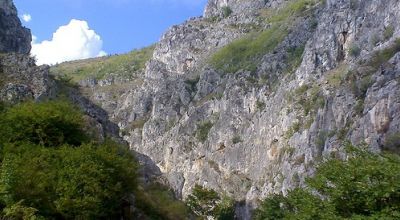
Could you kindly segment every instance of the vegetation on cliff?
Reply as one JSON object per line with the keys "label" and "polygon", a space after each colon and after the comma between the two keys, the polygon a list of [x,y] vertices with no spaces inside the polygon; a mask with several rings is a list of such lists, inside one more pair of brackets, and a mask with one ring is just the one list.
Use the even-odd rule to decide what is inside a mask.
{"label": "vegetation on cliff", "polygon": [[51,72],[54,75],[60,77],[66,77],[75,82],[89,78],[99,79],[98,80],[106,78],[108,75],[113,74],[117,76],[127,77],[127,78],[131,77],[134,72],[144,69],[146,63],[151,57],[153,53],[155,46],[154,45],[136,50],[134,50],[128,53],[120,55],[109,56],[84,60],[67,62],[52,67]]}
{"label": "vegetation on cliff", "polygon": [[330,159],[319,166],[314,177],[307,179],[307,188],[298,188],[289,192],[287,196],[279,195],[275,195],[264,200],[260,207],[256,212],[255,219],[265,220],[272,219],[300,219],[304,220],[311,219],[400,219],[400,156],[386,153],[380,154],[375,154],[359,148],[348,145],[348,160]]}
{"label": "vegetation on cliff", "polygon": [[[269,10],[264,12],[262,17],[270,26],[269,28],[261,31],[255,31],[244,36],[232,42],[219,50],[211,56],[210,61],[211,66],[224,73],[234,73],[241,70],[255,71],[259,65],[263,56],[264,55],[273,51],[285,38],[289,34],[290,30],[295,23],[294,21],[300,17],[308,15],[314,6],[321,1],[319,0],[298,0],[290,2],[282,8],[276,11]],[[288,62],[292,65],[298,65],[303,52],[305,48],[293,48],[293,50],[287,52],[289,57]],[[289,71],[295,66],[289,66]]]}

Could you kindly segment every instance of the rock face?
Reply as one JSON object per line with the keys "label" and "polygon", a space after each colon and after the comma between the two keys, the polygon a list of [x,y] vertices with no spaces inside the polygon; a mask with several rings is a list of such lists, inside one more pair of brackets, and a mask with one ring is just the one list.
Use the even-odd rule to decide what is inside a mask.
{"label": "rock face", "polygon": [[36,66],[34,58],[29,56],[31,40],[30,30],[22,27],[15,6],[11,0],[2,0],[0,3],[0,102],[4,102],[10,104],[16,104],[27,100],[42,101],[55,99],[60,95],[66,96],[86,113],[86,117],[87,123],[91,126],[88,130],[93,131],[93,135],[97,135],[98,140],[102,140],[107,136],[118,140],[118,126],[108,120],[109,116],[107,112],[94,104],[88,99],[82,96],[78,90],[64,85],[64,83],[55,80],[50,74],[50,67],[46,65],[40,66]]}
{"label": "rock face", "polygon": [[[129,142],[132,149],[150,158],[161,170],[178,196],[185,198],[196,183],[230,195],[239,201],[246,201],[245,205],[238,208],[238,219],[250,219],[250,209],[257,205],[257,200],[263,198],[272,193],[283,192],[304,184],[304,178],[313,174],[315,165],[325,157],[344,157],[343,141],[349,140],[354,144],[367,143],[375,152],[388,147],[386,139],[400,133],[400,4],[397,0],[363,1],[328,0],[324,3],[310,0],[298,16],[290,20],[289,30],[273,49],[263,51],[255,69],[251,71],[239,70],[232,73],[225,72],[210,65],[209,58],[221,48],[252,33],[267,31],[273,28],[266,18],[274,11],[293,13],[288,6],[293,1],[275,0],[209,0],[203,17],[195,18],[169,29],[157,45],[153,57],[147,64],[144,74],[132,82],[111,108],[107,108],[110,117],[121,129],[120,134]],[[295,58],[290,54],[300,48],[300,62],[295,65],[291,63]]]}
{"label": "rock face", "polygon": [[30,30],[23,27],[18,17],[17,11],[12,1],[10,0],[2,0],[0,3],[0,85],[0,101],[15,103],[30,99],[33,99],[38,101],[50,98],[55,96],[55,84],[49,75],[49,66],[36,67],[34,58],[29,57],[29,53],[31,48],[31,37]]}
{"label": "rock face", "polygon": [[29,29],[22,27],[21,23],[18,17],[17,11],[12,1],[13,0],[2,0],[0,3],[0,52],[13,52],[25,54],[29,54],[31,47],[31,34]]}
{"label": "rock face", "polygon": [[24,54],[9,53],[7,54],[0,54],[0,101],[3,101],[11,103],[17,103],[26,100],[33,99],[39,101],[55,97],[56,91],[55,82],[49,76],[49,66],[36,66],[34,59]]}

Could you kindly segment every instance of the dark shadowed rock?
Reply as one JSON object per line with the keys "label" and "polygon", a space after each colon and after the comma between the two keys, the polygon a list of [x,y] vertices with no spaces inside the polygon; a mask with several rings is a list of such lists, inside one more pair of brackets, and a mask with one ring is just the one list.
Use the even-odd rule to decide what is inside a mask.
{"label": "dark shadowed rock", "polygon": [[14,52],[18,53],[29,54],[31,49],[31,39],[32,41],[30,30],[22,26],[20,21],[18,15],[16,8],[11,0],[1,0],[0,3],[0,52]]}

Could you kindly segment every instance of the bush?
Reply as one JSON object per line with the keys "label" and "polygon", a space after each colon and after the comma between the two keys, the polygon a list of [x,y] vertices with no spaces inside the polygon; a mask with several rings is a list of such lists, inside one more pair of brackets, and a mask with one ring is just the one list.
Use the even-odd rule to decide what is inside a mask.
{"label": "bush", "polygon": [[395,153],[400,154],[400,132],[398,133],[391,134],[387,136],[384,145],[384,150]]}
{"label": "bush", "polygon": [[361,49],[357,44],[354,44],[350,46],[349,50],[349,54],[353,57],[358,57],[360,55]]}
{"label": "bush", "polygon": [[169,189],[164,186],[157,184],[152,184],[142,189],[137,190],[136,195],[136,203],[138,208],[151,219],[159,219],[182,220],[187,219],[191,214],[188,207],[181,201],[176,199],[173,192]]}
{"label": "bush", "polygon": [[232,11],[230,7],[226,6],[222,7],[222,13],[224,18],[225,18],[231,15],[233,11]]}
{"label": "bush", "polygon": [[0,116],[1,161],[0,174],[0,205],[3,209],[0,213],[0,218],[13,219],[116,219],[124,214],[120,211],[136,188],[136,175],[137,165],[128,148],[107,140],[102,145],[83,144],[89,140],[83,134],[84,123],[82,114],[67,102],[46,102],[44,103],[27,103],[5,109]]}
{"label": "bush", "polygon": [[198,185],[193,188],[192,194],[188,196],[187,203],[190,209],[196,214],[201,217],[206,218],[210,216],[217,220],[227,220],[234,219],[234,204],[233,200],[227,197],[220,197],[217,192],[211,189],[206,189]]}
{"label": "bush", "polygon": [[256,106],[257,110],[262,111],[264,110],[266,106],[265,102],[258,100],[256,102]]}
{"label": "bush", "polygon": [[233,144],[236,144],[244,141],[242,139],[241,137],[237,135],[238,136],[234,136],[232,140]]}
{"label": "bush", "polygon": [[16,205],[26,208],[23,210],[37,210],[37,214],[49,218],[77,219],[93,219],[119,216],[121,207],[125,197],[134,191],[136,184],[136,164],[127,149],[124,149],[113,143],[107,143],[101,146],[86,145],[76,148],[66,146],[58,148],[47,148],[31,144],[21,144],[17,147],[7,145],[0,173],[0,201],[8,210],[12,210]]}
{"label": "bush", "polygon": [[388,40],[393,36],[394,32],[394,27],[391,25],[389,25],[389,26],[385,28],[383,35],[385,40]]}
{"label": "bush", "polygon": [[32,102],[25,103],[15,106],[0,114],[0,143],[30,142],[36,144],[49,147],[50,146],[54,147],[66,144],[77,146],[88,140],[83,131],[84,122],[82,113],[70,104],[68,102],[60,101],[51,101],[37,104]]}
{"label": "bush", "polygon": [[380,66],[385,63],[389,61],[396,53],[400,52],[400,39],[396,39],[392,45],[382,50],[375,53],[372,58],[368,62],[364,64],[364,66],[368,66],[372,68],[371,71],[372,72],[373,72],[377,71]]}
{"label": "bush", "polygon": [[208,136],[209,132],[213,126],[213,122],[212,124],[210,121],[206,121],[208,122],[205,122],[198,124],[198,129],[197,127],[196,135],[197,139],[201,142],[205,142],[208,138]]}
{"label": "bush", "polygon": [[331,159],[321,164],[317,169],[315,176],[307,180],[308,187],[304,189],[299,188],[289,192],[287,196],[277,195],[267,198],[256,212],[256,219],[302,219],[306,220],[319,219],[323,220],[328,219],[398,219],[400,215],[399,209],[400,205],[400,157],[396,155],[386,154],[374,154],[354,147],[350,145],[347,146],[349,158],[346,162],[338,159]]}

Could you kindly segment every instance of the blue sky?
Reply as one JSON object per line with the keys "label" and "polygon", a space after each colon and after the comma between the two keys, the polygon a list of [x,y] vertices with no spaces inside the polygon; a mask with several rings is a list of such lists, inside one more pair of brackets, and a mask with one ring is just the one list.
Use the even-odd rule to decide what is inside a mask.
{"label": "blue sky", "polygon": [[[60,26],[68,25],[72,19],[86,21],[88,26],[87,31],[94,30],[95,36],[90,35],[91,39],[98,39],[97,36],[101,38],[101,44],[95,43],[92,45],[99,50],[98,54],[106,53],[111,54],[127,52],[135,48],[140,48],[151,44],[157,41],[164,32],[172,25],[181,23],[191,17],[202,15],[207,0],[33,0],[14,0],[20,15],[30,15],[23,21],[23,25],[31,29],[33,35],[37,38],[35,42],[40,43],[45,40],[51,41],[53,33],[57,31]],[[84,23],[74,25],[86,28]],[[68,32],[75,33],[69,29],[65,29],[64,33]]]}

